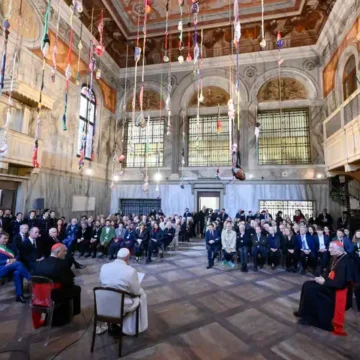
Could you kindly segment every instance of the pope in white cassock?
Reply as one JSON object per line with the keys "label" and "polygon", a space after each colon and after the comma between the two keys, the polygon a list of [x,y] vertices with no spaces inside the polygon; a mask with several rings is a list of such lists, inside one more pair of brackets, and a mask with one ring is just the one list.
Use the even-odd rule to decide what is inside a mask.
{"label": "pope in white cassock", "polygon": [[101,286],[123,290],[134,295],[140,295],[140,297],[132,298],[125,297],[124,311],[129,314],[124,318],[123,329],[123,333],[127,335],[136,335],[136,314],[135,310],[140,302],[139,327],[139,333],[144,332],[148,327],[147,297],[144,291],[140,286],[137,270],[132,267],[129,264],[130,253],[128,249],[124,248],[117,253],[117,259],[110,263],[102,265],[100,273],[100,278]]}

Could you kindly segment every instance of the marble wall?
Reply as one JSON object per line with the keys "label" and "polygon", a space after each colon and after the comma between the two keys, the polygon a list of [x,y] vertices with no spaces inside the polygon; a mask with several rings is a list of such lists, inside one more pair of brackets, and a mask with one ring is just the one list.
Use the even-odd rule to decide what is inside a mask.
{"label": "marble wall", "polygon": [[[156,185],[151,185],[148,194],[145,194],[142,189],[142,184],[127,185],[125,184],[118,185],[111,193],[111,212],[116,212],[119,208],[119,199],[152,199],[157,198],[160,193],[162,204],[162,209],[165,214],[183,213],[185,208],[189,207],[191,211],[197,211],[197,204],[196,191],[208,191],[215,190],[220,192],[220,208],[224,207],[230,216],[234,216],[239,209],[250,210],[256,211],[259,207],[259,200],[303,200],[314,201],[316,210],[318,212],[327,207],[331,213],[339,217],[341,212],[342,208],[329,199],[329,185],[325,182],[317,182],[316,184],[303,182],[297,184],[293,182],[288,183],[284,182],[261,183],[257,181],[231,184],[224,182],[214,182],[213,188],[208,184],[202,190],[202,183],[194,181],[190,184],[186,184],[184,190],[177,184],[160,184],[159,188],[160,192],[155,192]],[[223,185],[224,190],[219,187],[219,183]]]}

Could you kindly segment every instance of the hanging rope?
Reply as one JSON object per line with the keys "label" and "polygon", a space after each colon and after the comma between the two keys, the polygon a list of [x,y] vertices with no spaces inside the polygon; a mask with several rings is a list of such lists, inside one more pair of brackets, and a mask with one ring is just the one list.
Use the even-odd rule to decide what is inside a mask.
{"label": "hanging rope", "polygon": [[[169,63],[168,71],[168,75],[167,94],[166,104],[167,116],[167,136],[170,136],[171,134],[172,129],[171,128],[171,100],[172,86],[171,81],[172,83],[171,74],[172,76],[171,60]],[[169,44],[169,55],[171,58],[171,34],[169,38],[170,39]]]}
{"label": "hanging rope", "polygon": [[44,19],[43,35],[41,41],[41,48],[43,56],[42,74],[41,81],[39,100],[37,110],[37,116],[35,134],[35,142],[33,151],[32,160],[33,167],[37,168],[41,167],[37,160],[38,154],[38,150],[39,130],[41,121],[42,113],[42,94],[44,87],[44,77],[45,71],[46,59],[49,49],[50,44],[48,32],[49,28],[49,20],[51,9],[51,0],[49,0]]}
{"label": "hanging rope", "polygon": [[82,40],[82,29],[83,25],[81,21],[80,34],[80,36],[78,46],[78,57],[77,68],[75,80],[77,86],[81,85],[80,84],[79,81],[80,73],[80,69],[81,55],[83,47]]}
{"label": "hanging rope", "polygon": [[163,62],[166,63],[170,61],[170,59],[168,55],[168,39],[169,33],[168,29],[169,15],[169,0],[167,0],[166,8],[166,12],[165,29],[165,34],[164,49]]}
{"label": "hanging rope", "polygon": [[149,186],[148,165],[148,161],[149,143],[149,138],[150,120],[150,115],[148,115],[148,117],[146,127],[146,135],[145,154],[145,176],[144,180],[143,191],[148,194]]}
{"label": "hanging rope", "polygon": [[236,84],[237,106],[237,123],[238,131],[240,131],[240,81],[239,60],[240,45],[241,33],[241,26],[239,16],[238,0],[234,0],[234,28],[235,26],[234,33],[234,44],[236,48]]}
{"label": "hanging rope", "polygon": [[183,173],[184,175],[185,157],[185,116],[183,116],[183,125],[182,140],[181,159],[181,167],[180,182],[180,186],[183,190],[184,188],[184,180]]}
{"label": "hanging rope", "polygon": [[60,4],[61,4],[60,0],[58,2],[57,16],[55,41],[54,46],[52,52],[52,58],[53,66],[51,72],[51,76],[50,78],[52,83],[55,83],[57,66],[56,57],[58,50],[57,46],[58,42],[59,33],[60,23]]}
{"label": "hanging rope", "polygon": [[73,44],[73,20],[74,12],[73,8],[71,8],[71,12],[69,24],[70,24],[70,36],[69,47],[67,57],[67,66],[65,71],[66,83],[65,95],[64,106],[64,110],[62,118],[63,130],[66,131],[67,129],[67,117],[68,97],[70,84],[71,74],[72,76],[71,64],[71,60]]}

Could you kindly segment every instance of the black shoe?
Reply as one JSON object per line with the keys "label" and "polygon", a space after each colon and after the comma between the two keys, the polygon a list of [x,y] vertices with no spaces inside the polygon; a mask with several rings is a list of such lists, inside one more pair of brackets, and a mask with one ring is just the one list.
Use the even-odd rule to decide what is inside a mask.
{"label": "black shoe", "polygon": [[305,270],[301,270],[301,273],[299,274],[304,275],[306,274],[306,271]]}
{"label": "black shoe", "polygon": [[245,272],[245,268],[244,265],[242,265],[241,270],[241,272]]}
{"label": "black shoe", "polygon": [[292,271],[293,273],[297,273],[297,269],[296,268],[292,268]]}
{"label": "black shoe", "polygon": [[90,253],[86,253],[84,257],[86,258],[90,257]]}
{"label": "black shoe", "polygon": [[22,296],[17,296],[16,298],[16,302],[20,302],[24,304],[28,302],[29,298],[25,297],[21,295]]}
{"label": "black shoe", "polygon": [[300,325],[310,325],[310,323],[303,319],[299,319],[297,323]]}
{"label": "black shoe", "polygon": [[300,315],[298,311],[294,311],[293,314],[295,317],[300,317]]}
{"label": "black shoe", "polygon": [[164,258],[164,254],[162,252],[160,255],[160,258]]}
{"label": "black shoe", "polygon": [[150,259],[146,259],[146,264],[151,263],[152,260]]}
{"label": "black shoe", "polygon": [[75,265],[75,269],[82,269],[86,268],[86,265],[80,264],[76,262],[73,264]]}
{"label": "black shoe", "polygon": [[289,268],[286,268],[287,273],[288,272],[289,272],[293,271]]}
{"label": "black shoe", "polygon": [[96,258],[96,253],[95,253],[90,257],[95,258]]}
{"label": "black shoe", "polygon": [[258,272],[258,267],[256,266],[254,266],[253,269],[254,272]]}
{"label": "black shoe", "polygon": [[247,264],[246,266],[245,264],[244,271],[244,272],[248,272]]}
{"label": "black shoe", "polygon": [[207,269],[211,269],[213,267],[210,263],[206,268]]}

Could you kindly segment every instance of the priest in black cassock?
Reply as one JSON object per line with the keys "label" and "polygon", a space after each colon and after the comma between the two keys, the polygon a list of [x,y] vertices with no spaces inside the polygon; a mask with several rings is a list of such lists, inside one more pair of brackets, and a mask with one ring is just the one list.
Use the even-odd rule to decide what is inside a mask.
{"label": "priest in black cassock", "polygon": [[300,318],[298,322],[299,324],[315,326],[325,330],[333,332],[333,334],[347,336],[343,329],[344,323],[345,311],[351,307],[351,299],[352,295],[349,287],[354,279],[354,275],[351,260],[344,250],[343,244],[337,240],[330,243],[329,250],[332,257],[330,272],[326,279],[322,277],[316,277],[314,281],[307,281],[303,284],[300,301],[299,310],[293,314]]}

